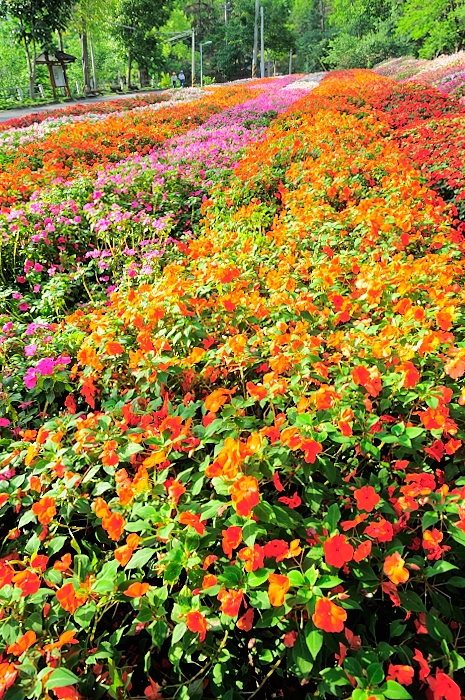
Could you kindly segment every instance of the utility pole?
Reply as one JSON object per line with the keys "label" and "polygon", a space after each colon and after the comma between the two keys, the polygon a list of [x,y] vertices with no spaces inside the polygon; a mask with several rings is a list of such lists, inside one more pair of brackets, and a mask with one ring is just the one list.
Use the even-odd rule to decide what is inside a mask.
{"label": "utility pole", "polygon": [[260,19],[261,41],[261,60],[260,64],[261,74],[261,78],[265,78],[265,64],[264,41],[264,8],[262,5],[260,8]]}
{"label": "utility pole", "polygon": [[252,78],[255,78],[257,74],[258,50],[258,24],[260,8],[260,0],[255,0],[255,7],[254,30],[253,58],[252,61]]}
{"label": "utility pole", "polygon": [[290,49],[289,62],[289,75],[292,75],[292,57],[293,51],[294,50]]}
{"label": "utility pole", "polygon": [[194,87],[195,77],[195,30],[193,25],[192,27],[192,40],[191,38],[192,46],[191,67],[191,87]]}

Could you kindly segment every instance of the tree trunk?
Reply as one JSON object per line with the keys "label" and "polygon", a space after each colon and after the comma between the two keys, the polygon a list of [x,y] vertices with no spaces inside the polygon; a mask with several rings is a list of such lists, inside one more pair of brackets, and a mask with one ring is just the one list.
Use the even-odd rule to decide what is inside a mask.
{"label": "tree trunk", "polygon": [[26,38],[24,38],[24,43],[28,70],[29,84],[29,95],[30,99],[35,100],[35,78],[36,74],[35,55],[35,48],[33,51],[33,56],[31,56],[31,52],[28,44]]}
{"label": "tree trunk", "polygon": [[59,29],[57,33],[58,34],[59,50],[62,52],[64,52],[63,38],[62,33]]}
{"label": "tree trunk", "polygon": [[83,90],[85,94],[91,91],[90,78],[89,58],[88,43],[88,37],[87,32],[84,31],[80,36],[81,44],[82,56],[83,78],[83,84],[84,82]]}
{"label": "tree trunk", "polygon": [[93,44],[91,36],[89,36],[89,41],[90,53],[92,69],[93,80],[93,84],[94,90],[98,90],[98,82],[96,68],[95,58]]}
{"label": "tree trunk", "polygon": [[128,54],[127,75],[127,89],[129,90],[132,83],[131,77],[132,69],[132,57],[131,53]]}
{"label": "tree trunk", "polygon": [[149,86],[150,82],[148,71],[147,67],[143,66],[139,66],[139,78],[140,86],[141,88]]}

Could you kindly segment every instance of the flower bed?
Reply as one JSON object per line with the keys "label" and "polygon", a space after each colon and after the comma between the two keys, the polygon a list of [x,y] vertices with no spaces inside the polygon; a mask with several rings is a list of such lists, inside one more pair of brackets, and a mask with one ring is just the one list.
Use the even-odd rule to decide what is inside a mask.
{"label": "flower bed", "polygon": [[[333,75],[274,121],[265,100],[255,133],[245,134],[246,152],[230,174],[239,146],[228,132],[229,156],[218,164],[226,169],[203,201],[197,235],[177,242],[159,275],[136,285],[127,275],[108,300],[78,309],[56,328],[44,320],[26,329],[24,342],[7,323],[3,343],[10,374],[4,386],[1,495],[4,548],[0,567],[4,616],[0,625],[4,648],[0,684],[10,697],[93,697],[206,698],[336,697],[369,700],[421,698],[460,700],[465,681],[460,590],[465,585],[464,432],[463,241],[440,198],[392,135],[413,115],[394,82],[362,70]],[[104,191],[117,193],[116,228],[133,175],[161,178],[167,198],[175,195],[178,180],[166,168],[165,158],[123,164],[99,178]],[[415,125],[438,111],[458,115],[460,105],[416,88],[412,98]],[[192,177],[221,157],[200,127],[199,167],[185,161],[191,144],[174,145],[178,166]],[[111,219],[111,200],[94,199],[90,217]],[[17,366],[32,357],[19,382]]]}

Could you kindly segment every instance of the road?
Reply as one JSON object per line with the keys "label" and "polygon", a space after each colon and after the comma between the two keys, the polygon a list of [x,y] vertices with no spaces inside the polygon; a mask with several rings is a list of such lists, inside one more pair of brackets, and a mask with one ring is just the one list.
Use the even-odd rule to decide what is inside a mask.
{"label": "road", "polygon": [[[58,109],[64,109],[71,105],[91,104],[101,102],[106,102],[116,100],[122,100],[145,95],[153,91],[151,91],[129,93],[109,95],[98,97],[92,97],[64,103],[57,103],[40,106],[32,106],[8,110],[0,111],[0,122],[4,122],[9,120],[23,117],[30,114],[57,110]],[[159,93],[164,91],[154,90],[153,92]]]}

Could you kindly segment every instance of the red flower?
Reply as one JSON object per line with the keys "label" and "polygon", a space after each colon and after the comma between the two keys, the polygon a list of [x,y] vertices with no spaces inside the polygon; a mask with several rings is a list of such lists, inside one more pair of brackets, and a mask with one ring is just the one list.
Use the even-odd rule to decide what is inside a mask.
{"label": "red flower", "polygon": [[291,630],[284,635],[283,641],[284,645],[288,648],[292,648],[294,646],[298,636],[298,632],[295,630]]}
{"label": "red flower", "polygon": [[222,531],[222,547],[225,554],[231,559],[233,550],[237,548],[242,541],[242,528],[239,526],[231,526]]}
{"label": "red flower", "polygon": [[369,556],[371,552],[372,548],[372,542],[368,540],[361,543],[357,548],[354,553],[353,559],[358,563]]}
{"label": "red flower", "polygon": [[428,676],[427,681],[433,693],[433,700],[461,700],[461,690],[457,683],[441,670],[437,669],[435,678]]}
{"label": "red flower", "polygon": [[189,611],[186,616],[186,626],[190,631],[195,633],[199,633],[199,641],[202,642],[205,640],[207,629],[207,621],[205,617],[198,611]]}
{"label": "red flower", "polygon": [[251,606],[246,612],[246,613],[239,618],[236,624],[237,627],[243,631],[247,632],[251,630],[253,626],[254,616],[254,610]]}
{"label": "red flower", "polygon": [[408,685],[412,684],[414,675],[414,670],[411,666],[407,665],[395,665],[389,664],[388,673],[386,680],[392,680],[396,681],[402,685]]}
{"label": "red flower", "polygon": [[278,501],[283,503],[289,507],[289,508],[294,509],[300,506],[302,502],[300,497],[299,496],[296,491],[296,493],[291,497],[285,497],[285,496],[278,498]]}
{"label": "red flower", "polygon": [[342,632],[344,628],[344,624],[347,618],[347,614],[345,610],[335,604],[328,597],[323,597],[318,599],[315,605],[315,611],[312,617],[312,619],[316,627],[327,632]]}
{"label": "red flower", "polygon": [[270,573],[268,577],[269,586],[268,591],[268,595],[271,605],[277,607],[283,605],[286,594],[290,587],[290,581],[288,577],[284,575]]}
{"label": "red flower", "polygon": [[126,522],[123,516],[119,513],[115,512],[111,512],[110,515],[103,517],[102,522],[102,527],[107,533],[110,538],[115,541],[118,541],[121,537],[123,533]]}
{"label": "red flower", "polygon": [[265,558],[275,558],[287,555],[288,549],[288,543],[283,540],[272,540],[264,545],[264,552]]}
{"label": "red flower", "polygon": [[237,616],[243,599],[243,592],[235,590],[228,590],[222,589],[219,593],[217,597],[221,604],[220,609],[224,614],[233,617]]}
{"label": "red flower", "polygon": [[326,563],[337,568],[344,566],[348,562],[352,560],[354,552],[353,546],[347,543],[347,539],[345,535],[334,535],[326,540],[323,545],[324,549]]}
{"label": "red flower", "polygon": [[193,513],[189,511],[185,511],[180,514],[179,519],[179,523],[187,525],[193,527],[198,534],[202,536],[206,529],[205,521],[201,520],[199,515]]}
{"label": "red flower", "polygon": [[415,653],[413,659],[419,663],[420,667],[419,675],[419,679],[422,683],[428,677],[431,671],[429,665],[427,661],[420,650],[415,649]]}
{"label": "red flower", "polygon": [[249,476],[242,476],[231,486],[230,490],[233,504],[238,515],[248,518],[251,516],[253,507],[255,507],[260,502],[260,498],[258,485],[258,481],[255,477]]}
{"label": "red flower", "polygon": [[389,542],[393,539],[394,535],[392,524],[388,520],[382,519],[377,522],[372,523],[365,528],[364,533],[365,534],[375,539],[379,542]]}
{"label": "red flower", "polygon": [[354,495],[357,502],[357,506],[360,510],[364,510],[368,512],[372,511],[376,505],[380,502],[380,497],[372,486],[364,486],[354,491]]}
{"label": "red flower", "polygon": [[431,529],[433,530],[425,530],[423,533],[423,540],[422,545],[425,550],[429,552],[427,556],[428,560],[437,560],[441,558],[442,554],[450,549],[448,545],[442,546],[440,544],[443,539],[443,533],[436,528]]}
{"label": "red flower", "polygon": [[300,449],[304,452],[304,461],[310,464],[314,464],[316,460],[317,455],[321,453],[323,450],[322,444],[314,440],[303,440],[300,445]]}

